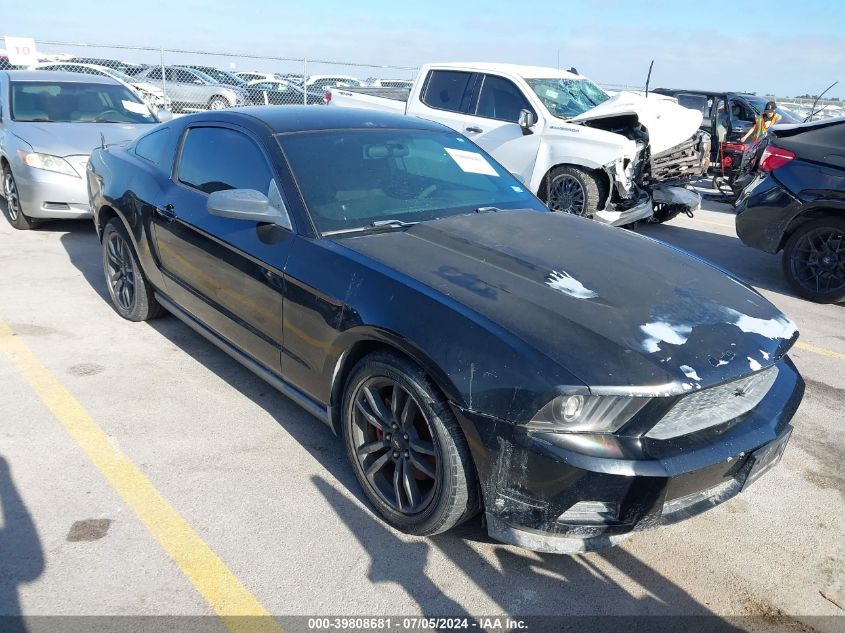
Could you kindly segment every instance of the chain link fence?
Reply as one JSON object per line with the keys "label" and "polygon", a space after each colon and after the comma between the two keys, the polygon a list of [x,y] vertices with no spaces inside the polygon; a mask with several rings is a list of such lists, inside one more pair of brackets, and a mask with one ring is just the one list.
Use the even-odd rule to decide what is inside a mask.
{"label": "chain link fence", "polygon": [[40,62],[34,68],[89,74],[107,75],[124,82],[154,109],[166,108],[178,113],[212,110],[248,105],[281,105],[292,104],[325,105],[325,92],[332,87],[380,86],[387,87],[409,87],[417,72],[417,68],[400,66],[334,61],[330,60],[156,47],[79,43],[36,40]]}
{"label": "chain link fence", "polygon": [[[418,71],[416,67],[336,61],[304,57],[292,57],[112,44],[99,44],[36,40],[40,58],[39,68],[94,74],[109,75],[126,83],[153,108],[164,108],[180,113],[247,105],[326,104],[325,93],[329,88],[371,86],[409,88]],[[820,99],[813,112],[813,99],[778,97],[770,97],[803,119],[813,114],[816,119],[845,115],[845,101]],[[643,85],[600,83],[610,93],[626,90],[643,91]]]}

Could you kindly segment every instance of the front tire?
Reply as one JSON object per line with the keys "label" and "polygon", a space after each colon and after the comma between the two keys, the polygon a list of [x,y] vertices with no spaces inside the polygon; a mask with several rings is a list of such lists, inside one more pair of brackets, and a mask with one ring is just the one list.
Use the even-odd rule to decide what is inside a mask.
{"label": "front tire", "polygon": [[552,170],[547,177],[544,199],[549,209],[553,211],[568,213],[592,218],[603,205],[608,198],[608,186],[606,182],[588,170],[572,166],[562,166]]}
{"label": "front tire", "polygon": [[162,315],[165,311],[155,298],[153,289],[143,272],[127,231],[119,218],[112,218],[105,226],[102,238],[102,261],[106,280],[113,307],[122,318],[135,322],[150,320]]}
{"label": "front tire", "polygon": [[377,352],[362,359],[352,371],[345,385],[342,412],[342,429],[347,453],[356,476],[368,499],[387,522],[403,532],[419,535],[432,535],[446,531],[475,515],[480,505],[477,477],[466,441],[458,424],[442,396],[421,368],[402,356],[388,352]]}
{"label": "front tire", "polygon": [[20,198],[15,179],[9,166],[5,165],[2,171],[3,194],[6,202],[6,217],[13,228],[20,230],[28,230],[34,228],[38,222],[25,215],[21,205]]}
{"label": "front tire", "polygon": [[819,303],[832,303],[845,300],[845,220],[831,217],[813,221],[800,226],[790,237],[784,247],[782,262],[783,272],[790,287],[801,297]]}

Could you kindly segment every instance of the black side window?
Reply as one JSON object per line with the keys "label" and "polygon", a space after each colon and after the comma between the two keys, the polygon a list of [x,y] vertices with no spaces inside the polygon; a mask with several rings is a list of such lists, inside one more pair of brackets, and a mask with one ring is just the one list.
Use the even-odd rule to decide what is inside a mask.
{"label": "black side window", "polygon": [[165,164],[165,151],[167,150],[170,130],[166,128],[157,130],[138,139],[136,142],[134,151],[136,155],[160,167]]}
{"label": "black side window", "polygon": [[157,68],[152,69],[148,75],[149,78],[154,79],[159,79],[159,81],[162,77],[161,68],[159,67],[155,67]]}
{"label": "black side window", "polygon": [[682,93],[677,95],[679,105],[688,108],[700,111],[705,118],[709,117],[710,111],[706,95],[688,94]]}
{"label": "black side window", "polygon": [[205,127],[197,127],[189,130],[183,143],[178,172],[179,182],[209,194],[215,191],[231,189],[251,189],[268,194],[272,173],[260,149],[250,138],[239,132],[227,128]]}
{"label": "black side window", "polygon": [[730,101],[731,107],[731,119],[738,121],[743,121],[752,123],[755,121],[756,117],[755,113],[740,100]]}
{"label": "black side window", "polygon": [[433,108],[457,112],[463,112],[462,105],[464,95],[473,73],[454,71],[445,71],[435,70],[430,73],[422,100],[427,105]]}
{"label": "black side window", "polygon": [[508,79],[491,75],[486,75],[482,84],[476,115],[504,121],[517,122],[519,118],[519,113],[522,109],[533,110],[522,92]]}

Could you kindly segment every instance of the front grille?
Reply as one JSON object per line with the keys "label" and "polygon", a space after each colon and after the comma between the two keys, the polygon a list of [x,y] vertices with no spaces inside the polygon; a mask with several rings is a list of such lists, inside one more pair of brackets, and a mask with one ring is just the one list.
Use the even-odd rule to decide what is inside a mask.
{"label": "front grille", "polygon": [[765,370],[735,381],[689,394],[681,398],[673,407],[645,436],[653,439],[662,440],[689,434],[702,429],[722,424],[753,410],[768,392],[777,378],[778,372],[777,366],[773,366]]}

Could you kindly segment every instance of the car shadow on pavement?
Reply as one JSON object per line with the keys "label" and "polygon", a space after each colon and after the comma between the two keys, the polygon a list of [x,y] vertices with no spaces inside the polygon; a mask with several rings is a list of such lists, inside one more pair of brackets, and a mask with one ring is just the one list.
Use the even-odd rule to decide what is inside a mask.
{"label": "car shadow on pavement", "polygon": [[[571,556],[539,553],[499,544],[493,546],[493,561],[479,553],[478,537],[480,521],[473,521],[447,533],[419,540],[399,536],[378,518],[360,506],[322,477],[312,477],[314,484],[370,557],[367,579],[374,583],[397,583],[414,600],[423,616],[453,618],[506,615],[531,618],[530,631],[562,631],[565,621],[553,616],[582,616],[573,623],[579,631],[639,630],[641,623],[603,616],[648,616],[648,630],[685,630],[684,623],[663,616],[697,616],[707,621],[708,630],[739,631],[693,598],[684,590],[619,546],[602,553]],[[425,573],[431,554],[444,556],[491,599],[499,613],[469,614],[466,608],[444,593]],[[640,596],[621,586],[607,572],[609,566],[641,589]],[[452,591],[460,595],[460,585],[453,580]],[[650,618],[663,618],[663,623]]]}
{"label": "car shadow on pavement", "polygon": [[0,515],[3,521],[0,530],[0,629],[5,633],[25,633],[27,629],[23,620],[18,588],[20,584],[33,581],[41,575],[45,567],[44,554],[34,523],[13,481],[8,463],[4,457],[0,456]]}
{"label": "car shadow on pavement", "polygon": [[47,223],[35,230],[63,232],[60,241],[73,265],[77,268],[92,288],[106,301],[110,300],[104,277],[100,246],[93,223],[84,221],[62,221]]}

